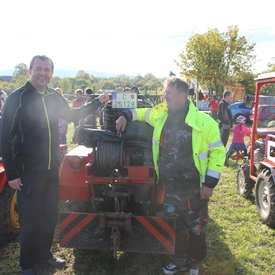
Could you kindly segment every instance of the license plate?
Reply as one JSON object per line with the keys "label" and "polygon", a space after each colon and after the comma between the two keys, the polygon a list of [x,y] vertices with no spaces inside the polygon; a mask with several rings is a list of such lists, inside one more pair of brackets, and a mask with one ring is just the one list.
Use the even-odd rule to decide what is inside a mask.
{"label": "license plate", "polygon": [[130,108],[137,108],[137,95],[136,93],[124,92],[113,92],[112,95],[112,108],[121,108],[125,109]]}

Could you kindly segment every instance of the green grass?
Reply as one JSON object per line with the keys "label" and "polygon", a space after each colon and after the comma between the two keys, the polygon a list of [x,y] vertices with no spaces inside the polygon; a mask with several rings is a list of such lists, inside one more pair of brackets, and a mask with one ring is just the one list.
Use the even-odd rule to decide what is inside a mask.
{"label": "green grass", "polygon": [[[275,274],[274,268],[275,258],[275,231],[260,222],[255,205],[253,200],[247,200],[243,198],[237,193],[236,178],[237,168],[224,167],[220,181],[218,185],[215,189],[214,194],[209,203],[209,213],[210,217],[209,224],[207,228],[208,257],[202,265],[201,270],[201,275],[232,275],[236,274],[259,275]],[[161,267],[169,261],[169,257],[165,255],[142,254],[136,253],[119,253],[117,259],[112,258],[112,252],[104,252],[85,250],[79,250],[60,248],[58,242],[58,231],[56,231],[53,249],[55,256],[64,258],[67,262],[67,266],[63,270],[59,271],[46,267],[37,267],[38,275],[66,274],[87,275],[85,274],[102,275],[126,275],[134,274],[155,275],[162,274]],[[0,274],[6,275],[15,274],[20,274],[19,259],[19,248],[18,241],[14,241],[2,247],[0,255]],[[188,274],[179,271],[178,275]]]}

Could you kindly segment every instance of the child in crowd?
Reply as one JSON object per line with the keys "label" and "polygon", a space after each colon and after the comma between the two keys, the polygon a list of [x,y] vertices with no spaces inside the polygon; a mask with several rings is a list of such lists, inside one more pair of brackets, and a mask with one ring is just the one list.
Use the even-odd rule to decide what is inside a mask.
{"label": "child in crowd", "polygon": [[247,149],[244,143],[244,138],[246,135],[250,135],[250,129],[248,129],[245,125],[246,118],[243,116],[238,116],[236,120],[237,124],[234,128],[234,133],[231,146],[230,147],[228,151],[235,149],[235,150],[240,151],[244,151],[244,156],[247,156]]}

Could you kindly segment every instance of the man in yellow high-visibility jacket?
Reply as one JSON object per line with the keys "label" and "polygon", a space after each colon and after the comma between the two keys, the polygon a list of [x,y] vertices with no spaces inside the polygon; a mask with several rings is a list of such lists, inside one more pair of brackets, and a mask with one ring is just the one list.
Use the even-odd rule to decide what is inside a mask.
{"label": "man in yellow high-visibility jacket", "polygon": [[165,102],[158,105],[151,109],[134,109],[123,111],[116,123],[118,133],[124,130],[128,121],[136,120],[145,121],[154,127],[152,142],[152,149],[155,168],[158,178],[158,182],[165,185],[165,193],[163,206],[166,216],[177,217],[176,241],[175,254],[171,259],[171,263],[162,268],[165,274],[174,274],[178,271],[185,271],[190,269],[190,274],[199,274],[199,266],[206,256],[206,249],[205,230],[208,219],[208,200],[212,196],[214,188],[218,183],[225,159],[225,150],[223,144],[220,139],[220,135],[218,125],[210,116],[200,112],[198,110],[188,98],[188,84],[179,77],[173,76],[165,80],[165,91],[164,96]]}

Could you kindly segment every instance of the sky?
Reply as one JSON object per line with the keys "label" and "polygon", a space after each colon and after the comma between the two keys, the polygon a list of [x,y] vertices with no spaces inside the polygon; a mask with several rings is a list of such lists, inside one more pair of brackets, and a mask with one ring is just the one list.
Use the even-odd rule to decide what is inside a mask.
{"label": "sky", "polygon": [[167,77],[171,71],[179,75],[180,69],[174,61],[179,59],[178,55],[185,50],[186,43],[191,36],[198,33],[202,34],[211,29],[217,28],[221,32],[225,32],[230,25],[237,25],[239,29],[239,35],[246,37],[249,42],[256,43],[254,53],[257,61],[253,68],[254,73],[259,73],[267,69],[267,65],[275,55],[275,35],[274,0],[263,0],[257,3],[246,0],[233,0],[225,2],[218,0],[206,0],[189,1],[177,0],[169,1],[141,0],[137,1],[127,0],[97,0],[79,0],[75,1],[53,0],[44,1],[30,0],[10,0],[1,2],[1,19],[0,71],[13,69],[19,62],[28,65],[33,56],[37,54],[46,54],[53,60],[56,69],[81,70],[131,75],[143,75],[150,73],[157,77]]}

